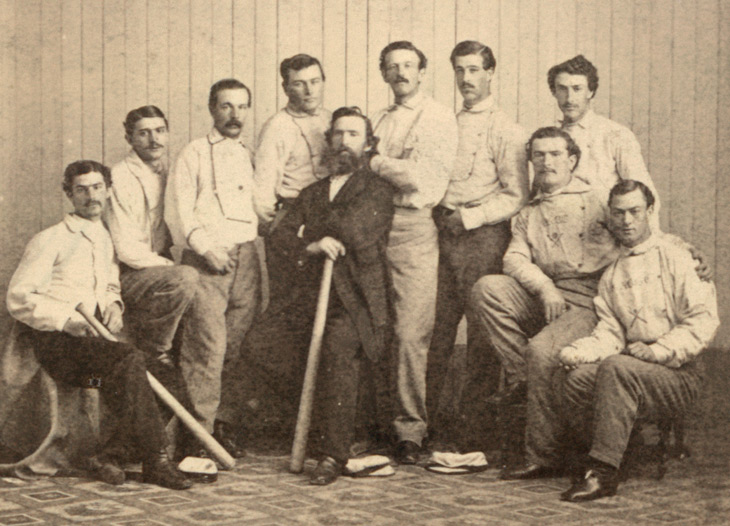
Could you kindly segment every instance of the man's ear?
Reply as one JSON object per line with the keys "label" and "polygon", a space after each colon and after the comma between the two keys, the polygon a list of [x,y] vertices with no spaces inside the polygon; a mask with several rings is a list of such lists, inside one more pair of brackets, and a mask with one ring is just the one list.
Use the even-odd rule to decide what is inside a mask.
{"label": "man's ear", "polygon": [[575,170],[576,166],[577,166],[578,158],[576,155],[569,155],[569,159],[571,164],[571,172]]}
{"label": "man's ear", "polygon": [[593,100],[593,99],[595,96],[596,91],[593,91],[589,93],[591,93],[591,94],[589,98],[589,100]]}
{"label": "man's ear", "polygon": [[125,139],[130,146],[132,144],[130,135],[125,133]]}
{"label": "man's ear", "polygon": [[652,204],[647,207],[647,212],[649,215],[653,215],[654,211],[654,205]]}

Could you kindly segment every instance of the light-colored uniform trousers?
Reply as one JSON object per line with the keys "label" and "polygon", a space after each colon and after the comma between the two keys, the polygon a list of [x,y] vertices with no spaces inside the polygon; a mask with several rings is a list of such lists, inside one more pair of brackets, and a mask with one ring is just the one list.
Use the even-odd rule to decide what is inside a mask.
{"label": "light-colored uniform trousers", "polygon": [[528,393],[526,439],[526,453],[528,462],[544,465],[552,465],[556,452],[553,438],[562,427],[561,416],[553,387],[552,376],[559,366],[558,355],[562,348],[579,338],[590,335],[597,322],[592,300],[597,293],[598,278],[592,277],[559,281],[555,283],[568,304],[568,310],[549,325],[545,325],[544,310],[540,299],[527,291],[514,278],[504,275],[490,275],[480,279],[473,288],[469,306],[468,321],[477,323],[487,336],[494,351],[499,353],[507,382],[527,381]]}
{"label": "light-colored uniform trousers", "polygon": [[226,422],[235,422],[238,414],[237,407],[238,401],[227,396],[227,385],[236,381],[240,360],[241,344],[259,308],[261,295],[259,258],[253,241],[238,245],[229,252],[236,262],[234,270],[223,275],[212,272],[202,257],[189,250],[183,252],[182,263],[197,268],[200,274],[199,294],[201,306],[186,321],[181,348],[180,366],[194,408],[203,426],[211,432],[217,415]]}
{"label": "light-colored uniform trousers", "polygon": [[396,208],[387,248],[387,257],[392,277],[395,319],[394,332],[394,346],[397,363],[396,379],[397,397],[394,427],[399,441],[408,440],[421,445],[427,431],[426,390],[427,359],[434,326],[437,291],[438,269],[438,233],[429,209],[412,209]]}

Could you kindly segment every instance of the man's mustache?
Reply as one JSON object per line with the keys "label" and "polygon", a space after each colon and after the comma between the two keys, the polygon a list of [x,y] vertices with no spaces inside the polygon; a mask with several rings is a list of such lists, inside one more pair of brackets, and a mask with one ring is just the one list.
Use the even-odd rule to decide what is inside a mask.
{"label": "man's mustache", "polygon": [[91,206],[95,204],[101,206],[102,206],[102,203],[100,201],[96,200],[90,200],[84,205],[87,207]]}
{"label": "man's mustache", "polygon": [[395,81],[396,82],[408,82],[410,81],[406,78],[402,77],[399,76]]}
{"label": "man's mustache", "polygon": [[473,84],[468,83],[464,82],[466,83],[462,83],[462,88],[470,88],[475,89],[475,86],[471,85]]}
{"label": "man's mustache", "polygon": [[234,126],[241,127],[243,126],[242,122],[235,118],[233,118],[226,122],[225,126],[228,127]]}
{"label": "man's mustache", "polygon": [[152,143],[148,148],[149,149],[163,148],[164,147],[160,144],[156,143]]}

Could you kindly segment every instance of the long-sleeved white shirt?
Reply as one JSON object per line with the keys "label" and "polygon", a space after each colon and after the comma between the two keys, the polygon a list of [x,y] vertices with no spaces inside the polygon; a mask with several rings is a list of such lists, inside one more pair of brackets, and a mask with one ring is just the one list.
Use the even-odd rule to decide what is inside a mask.
{"label": "long-sleeved white shirt", "polygon": [[459,209],[464,227],[468,230],[487,224],[495,224],[509,219],[517,213],[526,202],[529,187],[528,166],[526,155],[526,134],[520,126],[510,120],[495,104],[491,95],[472,108],[464,107],[457,115],[459,137],[457,154],[450,181],[441,205],[450,209]]}
{"label": "long-sleeved white shirt", "polygon": [[254,200],[258,217],[267,218],[273,213],[278,198],[296,198],[302,190],[314,182],[327,176],[326,169],[321,163],[322,155],[326,145],[325,132],[330,127],[331,114],[328,110],[320,108],[315,114],[299,113],[287,107],[274,114],[264,125],[259,136],[255,159],[255,191]]}
{"label": "long-sleeved white shirt", "polygon": [[254,240],[257,234],[258,219],[253,209],[253,169],[248,150],[241,142],[224,137],[214,128],[207,136],[193,141],[182,150],[168,179],[165,197],[165,218],[176,246],[192,249],[201,256],[215,247],[230,251],[235,245]]}
{"label": "long-sleeved white shirt", "polygon": [[598,324],[590,336],[577,340],[561,351],[561,358],[572,364],[597,362],[608,356],[623,352],[631,342],[644,342],[653,350],[658,363],[675,368],[691,361],[709,345],[719,325],[715,287],[712,283],[701,281],[696,272],[696,263],[688,252],[669,237],[653,235],[648,240],[633,248],[622,247],[620,258],[605,271],[599,285],[599,294],[594,301],[599,320]]}
{"label": "long-sleeved white shirt", "polygon": [[141,160],[133,149],[123,160],[112,167],[112,186],[110,191],[109,204],[105,210],[104,219],[109,229],[118,258],[123,263],[134,269],[140,269],[155,266],[171,266],[174,262],[161,255],[169,249],[171,242],[170,235],[164,220],[164,192],[167,176],[163,173],[157,173]]}
{"label": "long-sleeved white shirt", "polygon": [[623,125],[597,114],[590,109],[577,123],[559,121],[558,125],[569,134],[581,149],[581,157],[574,174],[597,186],[603,187],[608,192],[620,180],[635,180],[643,183],[651,190],[655,197],[654,214],[651,225],[654,232],[659,232],[659,219],[660,199],[643,159],[640,145],[633,132]]}
{"label": "long-sleeved white shirt", "polygon": [[455,117],[452,111],[419,92],[404,104],[395,104],[377,113],[372,120],[375,134],[380,138],[378,149],[381,155],[375,156],[370,163],[372,170],[392,183],[398,190],[394,198],[394,205],[401,207],[417,209],[431,208],[440,202],[446,192],[457,149],[458,131]]}
{"label": "long-sleeved white shirt", "polygon": [[67,214],[61,222],[35,235],[28,244],[8,287],[7,308],[15,319],[37,330],[46,331],[62,331],[68,320],[83,321],[83,317],[74,309],[81,302],[89,311],[94,312],[97,306],[102,313],[114,302],[123,305],[120,294],[119,273],[111,238],[101,222],[93,222],[73,214]]}
{"label": "long-sleeved white shirt", "polygon": [[563,279],[584,277],[598,272],[614,261],[618,255],[618,246],[607,228],[608,222],[607,193],[602,189],[593,187],[574,175],[568,184],[550,194],[538,192],[535,198],[517,214],[512,226],[512,238],[503,259],[504,273],[514,278],[531,293],[537,294],[552,281]]}

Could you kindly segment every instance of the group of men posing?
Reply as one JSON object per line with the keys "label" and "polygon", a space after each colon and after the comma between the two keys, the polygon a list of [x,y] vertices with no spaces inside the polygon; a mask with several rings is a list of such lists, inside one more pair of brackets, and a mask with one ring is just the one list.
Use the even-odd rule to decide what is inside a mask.
{"label": "group of men posing", "polygon": [[[254,156],[240,141],[251,90],[234,78],[217,81],[210,90],[211,132],[184,147],[169,173],[166,165],[168,122],[160,109],[150,105],[130,111],[123,125],[131,152],[110,170],[93,160],[71,163],[64,174],[64,189],[76,210],[32,239],[10,284],[7,305],[33,343],[39,361],[56,380],[84,386],[92,376],[121,423],[93,464],[100,479],[120,484],[119,442],[126,440],[142,460],[145,480],[182,490],[191,484],[168,461],[162,421],[144,374],[151,360],[179,373],[186,403],[198,419],[233,455],[241,456],[241,421],[273,393],[296,408],[325,257],[335,262],[317,386],[322,456],[310,479],[313,484],[330,484],[341,474],[348,459],[360,406],[383,409],[377,398],[384,383],[394,391],[395,460],[416,464],[428,441],[432,451],[449,441],[449,432],[469,410],[486,372],[475,364],[496,356],[502,368],[501,388],[491,397],[502,404],[527,398],[526,464],[505,468],[502,479],[553,476],[561,465],[560,439],[566,428],[592,414],[591,446],[585,475],[561,496],[568,501],[588,500],[616,493],[618,468],[637,417],[681,414],[696,398],[702,370],[695,358],[710,342],[718,326],[715,292],[702,257],[691,246],[658,230],[659,200],[632,131],[590,110],[599,83],[596,68],[581,55],[550,69],[547,82],[565,118],[558,127],[539,128],[530,137],[496,106],[489,89],[497,64],[490,48],[476,41],[460,42],[450,57],[464,105],[456,116],[420,90],[428,59],[411,42],[391,42],[380,54],[380,71],[396,102],[369,118],[356,107],[342,107],[332,114],[321,106],[326,74],[316,58],[301,54],[282,61],[280,70],[289,103],[264,124]],[[461,316],[468,321],[467,369],[457,410],[435,415]],[[74,308],[79,302],[90,308],[113,333],[122,329],[122,311],[133,345],[104,342]],[[268,308],[260,317],[261,273],[254,241],[259,232],[265,239],[271,298]],[[172,244],[182,251],[178,265],[169,254]],[[534,166],[534,181],[530,190],[528,161]],[[486,378],[496,390],[498,377]]]}

